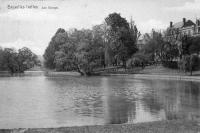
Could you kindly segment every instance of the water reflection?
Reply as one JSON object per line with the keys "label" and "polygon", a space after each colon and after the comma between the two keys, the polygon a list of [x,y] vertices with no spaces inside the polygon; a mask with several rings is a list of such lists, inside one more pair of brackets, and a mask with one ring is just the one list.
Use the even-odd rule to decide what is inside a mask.
{"label": "water reflection", "polygon": [[132,123],[165,120],[181,119],[194,120],[200,121],[200,83],[194,82],[159,80],[144,80],[134,79],[131,77],[122,76],[114,77],[76,77],[66,76],[62,77],[28,76],[22,77],[6,77],[0,78],[0,128],[46,127],[69,126],[91,125],[104,124],[111,124]]}
{"label": "water reflection", "polygon": [[200,102],[199,83],[178,81],[177,82],[171,81],[166,81],[161,80],[157,81],[148,81],[144,83],[155,90],[155,92],[151,95],[150,96],[153,101],[159,102],[153,105],[151,104],[155,102],[150,102],[146,100],[143,100],[147,109],[148,107],[151,111],[153,107],[154,108],[154,112],[150,111],[154,115],[155,111],[158,112],[162,109],[164,109],[166,115],[166,119],[170,120],[175,119],[187,119],[191,120],[191,119],[195,120],[199,120],[200,112],[200,106],[199,108]]}
{"label": "water reflection", "polygon": [[[127,88],[121,88],[124,87],[126,83],[126,81],[125,79],[121,79],[118,83],[114,81],[112,80],[114,79],[103,78],[102,81],[102,86],[104,89],[104,96],[105,110],[106,119],[105,123],[108,124],[117,124],[126,123],[130,120],[128,119],[134,119],[135,117],[135,111],[136,109],[135,102],[134,98],[135,99],[134,95],[130,96],[130,98],[128,98],[127,92]],[[130,100],[131,97],[132,100]]]}

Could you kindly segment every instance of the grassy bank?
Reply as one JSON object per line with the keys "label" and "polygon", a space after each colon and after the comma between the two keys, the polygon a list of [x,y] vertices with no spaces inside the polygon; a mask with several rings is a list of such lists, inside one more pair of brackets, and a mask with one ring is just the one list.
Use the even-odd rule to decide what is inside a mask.
{"label": "grassy bank", "polygon": [[80,73],[76,72],[61,72],[51,71],[47,71],[46,70],[45,75],[50,76],[80,76]]}
{"label": "grassy bank", "polygon": [[[186,73],[177,69],[172,69],[164,67],[161,65],[151,65],[153,66],[148,66],[143,69],[142,69],[135,73],[142,74],[149,74],[164,75],[175,75],[186,76],[190,76],[190,72],[186,72]],[[193,76],[198,76],[200,75],[200,71],[193,71]]]}
{"label": "grassy bank", "polygon": [[200,79],[200,76],[189,76],[175,75],[163,75],[149,74],[135,74],[132,76],[131,74],[131,78],[140,79],[159,79],[172,80],[176,80],[191,81],[198,81],[199,83]]}
{"label": "grassy bank", "polygon": [[[139,74],[156,75],[167,75],[184,76],[190,76],[190,72],[186,72],[186,73],[177,69],[172,69],[164,67],[161,65],[153,65],[151,66],[147,66],[143,69],[140,67],[136,67],[132,69],[119,69],[116,71],[106,71],[101,73],[101,75],[107,75],[111,74],[109,75],[116,74],[114,75],[123,74],[127,75],[130,74]],[[193,76],[200,76],[200,71],[193,71]]]}
{"label": "grassy bank", "polygon": [[0,130],[0,132],[9,133],[196,133],[200,132],[200,125],[197,124],[199,123],[192,121],[164,121],[160,122],[154,122],[135,124],[126,124],[106,125],[92,126],[72,127],[50,128],[46,128],[24,129],[16,129]]}

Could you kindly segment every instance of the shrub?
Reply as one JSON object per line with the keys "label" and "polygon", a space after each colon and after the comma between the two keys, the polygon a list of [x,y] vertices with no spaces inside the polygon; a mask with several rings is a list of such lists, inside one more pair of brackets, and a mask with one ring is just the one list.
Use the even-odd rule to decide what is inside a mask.
{"label": "shrub", "polygon": [[178,69],[178,62],[176,61],[162,61],[162,65],[165,67],[174,69]]}
{"label": "shrub", "polygon": [[180,59],[179,65],[179,69],[186,71],[184,72],[189,71],[195,71],[200,69],[200,57],[199,59],[198,55],[193,55],[195,54],[191,55],[186,55],[181,61]]}

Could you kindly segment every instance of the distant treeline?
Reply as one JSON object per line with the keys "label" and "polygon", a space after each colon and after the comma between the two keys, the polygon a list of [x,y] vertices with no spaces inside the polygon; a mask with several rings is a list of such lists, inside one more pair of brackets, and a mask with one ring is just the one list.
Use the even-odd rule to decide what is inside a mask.
{"label": "distant treeline", "polygon": [[29,48],[25,47],[22,48],[18,50],[16,50],[12,48],[4,48],[4,49],[0,47],[0,71],[8,71],[12,73],[19,73],[23,72],[28,69],[33,67],[35,65],[40,65],[40,62],[37,57]]}

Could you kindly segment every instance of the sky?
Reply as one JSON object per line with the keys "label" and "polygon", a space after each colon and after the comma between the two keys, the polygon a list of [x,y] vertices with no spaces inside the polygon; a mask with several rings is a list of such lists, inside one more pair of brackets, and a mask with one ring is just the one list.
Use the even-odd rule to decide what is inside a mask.
{"label": "sky", "polygon": [[200,18],[200,0],[0,0],[0,47],[12,47],[17,49],[21,48],[25,46],[30,48],[33,52],[39,55],[43,55],[45,49],[58,28],[63,28],[67,30],[74,28],[90,28],[95,25],[102,23],[107,16],[111,13],[116,12],[121,14],[121,16],[125,18],[129,21],[131,16],[138,28],[141,33],[149,33],[153,29],[166,29],[169,25],[170,21],[175,22],[182,21],[182,18],[190,19],[194,21],[196,18]]}

